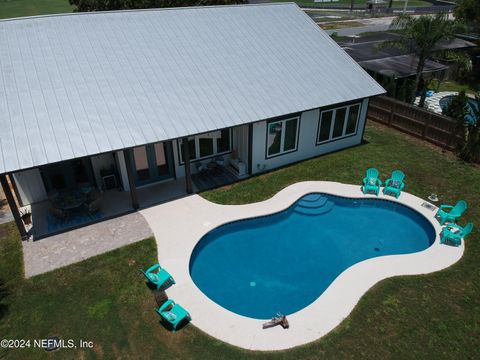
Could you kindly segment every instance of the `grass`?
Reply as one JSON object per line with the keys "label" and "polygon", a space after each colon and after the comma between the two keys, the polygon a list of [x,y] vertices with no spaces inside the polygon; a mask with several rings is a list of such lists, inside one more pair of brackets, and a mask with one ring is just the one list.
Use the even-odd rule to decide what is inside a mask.
{"label": "grass", "polygon": [[356,21],[334,21],[336,22],[324,23],[326,24],[321,24],[320,27],[325,30],[338,29],[345,28],[360,27],[364,25],[360,22]]}
{"label": "grass", "polygon": [[[392,278],[382,281],[364,295],[349,317],[327,336],[315,342],[288,351],[263,353],[246,351],[225,344],[206,335],[190,324],[174,335],[163,328],[153,310],[156,305],[138,270],[156,262],[155,240],[149,239],[31,279],[24,279],[20,243],[14,224],[0,225],[0,277],[8,296],[0,303],[4,310],[0,315],[0,333],[2,338],[36,339],[58,334],[65,339],[94,341],[94,349],[61,349],[50,355],[62,359],[108,359],[112,358],[135,359],[161,358],[170,359],[380,359],[419,359],[436,358],[455,359],[480,358],[480,268],[477,263],[480,256],[480,235],[477,227],[468,239],[464,257],[451,268],[433,274]],[[303,180],[330,180],[358,184],[368,166],[376,166],[384,179],[397,167],[406,172],[407,191],[423,197],[433,191],[439,194],[441,202],[453,202],[461,198],[466,199],[470,207],[464,220],[473,220],[476,226],[480,224],[478,201],[480,197],[480,168],[457,161],[454,156],[389,129],[375,125],[368,125],[366,133],[370,140],[368,144],[309,160],[229,186],[203,193],[204,198],[223,204],[238,204],[264,200],[288,185]],[[0,350],[0,359],[35,359],[50,358],[42,349]]]}
{"label": "grass", "polygon": [[[444,81],[440,83],[439,90],[438,89],[439,92],[444,91],[454,91],[459,92],[463,90],[464,91],[468,94],[473,95],[475,94],[475,90],[470,86],[467,84],[462,84],[458,82],[451,80],[447,80],[449,81]],[[432,80],[430,84],[430,88],[437,89],[438,84],[438,80]]]}
{"label": "grass", "polygon": [[0,19],[28,16],[51,14],[73,12],[68,0],[0,0]]}

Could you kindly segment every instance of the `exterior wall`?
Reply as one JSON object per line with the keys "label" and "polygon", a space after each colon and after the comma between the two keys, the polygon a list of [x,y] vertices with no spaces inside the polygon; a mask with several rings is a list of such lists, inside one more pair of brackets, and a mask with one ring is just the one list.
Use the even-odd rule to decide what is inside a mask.
{"label": "exterior wall", "polygon": [[248,125],[245,125],[233,128],[232,133],[232,149],[236,150],[238,158],[241,162],[245,163],[248,169]]}
{"label": "exterior wall", "polygon": [[109,169],[112,165],[115,166],[115,159],[113,155],[114,154],[101,154],[103,155],[92,156],[91,158],[91,162],[95,179],[98,186],[101,189],[103,185],[102,182],[102,178],[100,173],[102,169],[107,168],[105,169]]}
{"label": "exterior wall", "polygon": [[360,143],[362,139],[364,126],[368,107],[368,99],[363,99],[358,122],[356,135],[336,140],[324,144],[316,145],[317,137],[320,109],[311,110],[301,113],[299,133],[296,151],[280,155],[270,158],[266,158],[266,141],[267,121],[263,121],[253,124],[252,171],[253,174],[269,170],[292,163],[352,146]]}
{"label": "exterior wall", "polygon": [[18,192],[21,198],[23,205],[27,205],[46,200],[48,199],[47,193],[40,172],[38,168],[28,170],[19,172],[13,174],[14,180],[17,186]]}
{"label": "exterior wall", "polygon": [[124,191],[130,191],[130,189],[128,179],[128,175],[127,173],[125,160],[123,151],[118,151],[116,152],[115,153],[115,158],[117,166],[117,170],[121,179],[122,187]]}

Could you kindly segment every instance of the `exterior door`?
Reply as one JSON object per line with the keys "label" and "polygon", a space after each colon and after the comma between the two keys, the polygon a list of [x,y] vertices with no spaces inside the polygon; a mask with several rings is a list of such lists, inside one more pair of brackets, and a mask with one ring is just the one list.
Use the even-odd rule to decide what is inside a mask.
{"label": "exterior door", "polygon": [[171,142],[161,142],[144,146],[135,147],[132,152],[136,184],[139,186],[167,179],[173,177],[173,169],[172,146]]}

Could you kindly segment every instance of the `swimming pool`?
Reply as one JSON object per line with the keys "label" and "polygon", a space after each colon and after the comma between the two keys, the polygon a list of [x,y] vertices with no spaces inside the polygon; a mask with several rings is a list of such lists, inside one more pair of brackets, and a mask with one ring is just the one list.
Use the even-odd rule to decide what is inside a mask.
{"label": "swimming pool", "polygon": [[427,219],[409,207],[388,200],[372,199],[352,199],[320,193],[313,193],[304,196],[287,209],[276,214],[232,222],[216,228],[208,233],[198,242],[191,255],[189,267],[191,278],[199,289],[217,304],[237,314],[256,319],[266,319],[280,312],[288,315],[301,310],[316,300],[341,273],[352,265],[370,258],[388,255],[415,253],[426,249],[433,243],[436,235],[433,227]]}

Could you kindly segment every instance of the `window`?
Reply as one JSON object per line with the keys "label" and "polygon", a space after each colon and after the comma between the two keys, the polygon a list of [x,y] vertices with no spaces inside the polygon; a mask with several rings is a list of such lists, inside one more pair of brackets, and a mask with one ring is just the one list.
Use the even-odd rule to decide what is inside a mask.
{"label": "window", "polygon": [[351,105],[345,106],[333,109],[329,109],[321,112],[319,122],[317,138],[317,144],[323,143],[343,137],[350,136],[356,134],[359,114],[360,112],[360,104],[353,104]]}
{"label": "window", "polygon": [[355,133],[356,131],[357,124],[360,106],[358,105],[354,105],[350,107],[349,115],[348,116],[346,129],[345,134],[347,135]]}
{"label": "window", "polygon": [[[213,132],[206,133],[189,138],[189,150],[190,160],[197,160],[225,153],[231,151],[231,129],[225,129]],[[180,163],[183,163],[183,140],[179,140]]]}
{"label": "window", "polygon": [[297,148],[298,129],[299,117],[278,121],[267,122],[267,158],[296,150]]}

